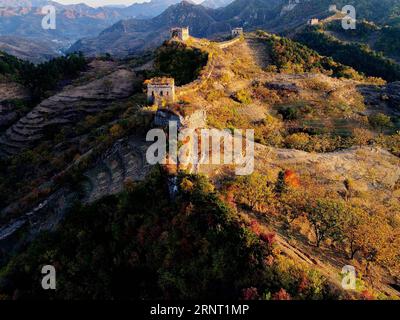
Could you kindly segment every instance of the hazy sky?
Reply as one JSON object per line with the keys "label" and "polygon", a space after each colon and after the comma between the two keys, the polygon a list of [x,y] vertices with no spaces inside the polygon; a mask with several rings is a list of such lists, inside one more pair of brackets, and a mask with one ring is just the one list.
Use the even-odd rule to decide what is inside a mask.
{"label": "hazy sky", "polygon": [[[129,5],[136,2],[136,3],[141,2],[148,2],[151,0],[54,0],[57,2],[64,4],[70,4],[85,3],[90,6],[95,7],[106,5],[115,4],[122,4]],[[203,2],[199,0],[196,1],[196,0],[193,2]]]}

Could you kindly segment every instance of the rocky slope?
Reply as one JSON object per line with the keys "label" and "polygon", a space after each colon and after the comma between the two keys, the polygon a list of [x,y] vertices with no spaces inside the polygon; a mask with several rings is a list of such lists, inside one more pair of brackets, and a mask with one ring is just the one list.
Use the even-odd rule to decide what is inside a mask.
{"label": "rocky slope", "polygon": [[21,59],[30,61],[34,63],[38,63],[43,62],[60,55],[59,45],[53,42],[38,40],[32,40],[30,39],[12,36],[0,36],[0,51],[6,52],[12,55]]}
{"label": "rocky slope", "polygon": [[106,152],[93,168],[85,173],[86,180],[84,184],[85,194],[84,202],[90,203],[110,194],[116,194],[122,191],[125,183],[144,180],[151,166],[147,162],[145,157],[148,144],[144,143],[144,136],[134,136],[127,139],[122,139],[115,144],[111,149]]}
{"label": "rocky slope", "polygon": [[2,156],[15,154],[33,145],[43,137],[43,132],[49,125],[58,125],[67,124],[77,120],[86,115],[96,113],[111,102],[128,97],[133,92],[134,78],[134,73],[126,69],[119,69],[101,78],[84,85],[67,87],[61,92],[43,101],[29,113],[8,129],[4,135],[0,137],[0,153]]}
{"label": "rocky slope", "polygon": [[[80,200],[84,203],[91,203],[105,196],[121,192],[126,184],[143,180],[148,173],[151,167],[146,163],[145,156],[148,145],[144,142],[145,138],[142,136],[131,136],[118,141],[97,160],[84,174],[85,179],[82,184],[83,186],[83,199],[77,188],[60,188],[36,205],[29,211],[17,218],[13,218],[0,225],[0,252],[6,249],[10,252],[17,249],[24,241],[29,241],[43,231],[55,230],[67,211],[75,201]],[[13,210],[13,204],[0,211],[0,218],[5,219]],[[21,238],[21,231],[24,235]]]}

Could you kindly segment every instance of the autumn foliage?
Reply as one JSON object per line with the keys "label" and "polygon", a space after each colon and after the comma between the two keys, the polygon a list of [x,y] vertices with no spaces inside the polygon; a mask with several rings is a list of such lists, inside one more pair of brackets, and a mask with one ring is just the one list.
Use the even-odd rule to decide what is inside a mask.
{"label": "autumn foliage", "polygon": [[299,176],[292,170],[285,170],[284,175],[284,181],[288,187],[298,188],[301,185]]}

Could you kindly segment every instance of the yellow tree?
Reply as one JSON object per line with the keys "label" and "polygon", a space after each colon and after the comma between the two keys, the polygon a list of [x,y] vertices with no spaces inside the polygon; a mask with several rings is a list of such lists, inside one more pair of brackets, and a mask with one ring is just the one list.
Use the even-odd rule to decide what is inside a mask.
{"label": "yellow tree", "polygon": [[390,225],[385,217],[375,212],[373,214],[369,214],[357,227],[354,232],[355,242],[367,263],[366,266],[366,273],[368,274],[370,264],[378,264],[390,271],[393,274],[400,275],[400,241],[399,237],[400,233],[398,228],[394,228]]}
{"label": "yellow tree", "polygon": [[346,252],[349,252],[349,259],[354,259],[356,253],[363,249],[367,241],[364,233],[369,226],[370,220],[369,214],[360,208],[348,206],[349,207],[345,210],[345,214],[343,218],[344,222],[341,231],[343,240],[346,246],[345,247]]}
{"label": "yellow tree", "polygon": [[236,199],[241,203],[248,206],[253,210],[259,210],[268,206],[272,204],[273,200],[273,190],[268,181],[267,177],[258,173],[255,173],[251,175],[239,178],[237,185],[238,191],[236,194]]}
{"label": "yellow tree", "polygon": [[334,240],[338,240],[342,236],[342,231],[343,217],[345,213],[346,207],[343,202],[339,200],[329,199],[318,199],[315,204],[311,206],[308,211],[307,217],[313,227],[316,240],[316,246],[319,247],[323,240],[329,238]]}

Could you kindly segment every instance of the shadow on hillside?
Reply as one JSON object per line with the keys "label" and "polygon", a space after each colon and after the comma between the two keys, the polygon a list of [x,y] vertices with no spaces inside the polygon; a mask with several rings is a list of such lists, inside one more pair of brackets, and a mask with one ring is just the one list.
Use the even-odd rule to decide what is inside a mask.
{"label": "shadow on hillside", "polygon": [[363,96],[366,108],[365,114],[368,115],[378,112],[383,113],[392,117],[396,117],[400,116],[400,83],[391,83],[387,85],[378,85],[364,84],[356,86],[358,92]]}

